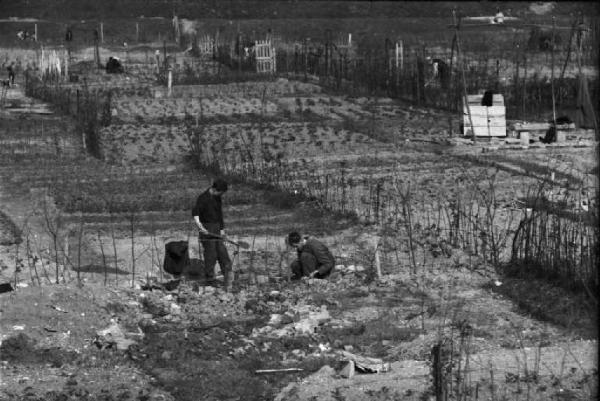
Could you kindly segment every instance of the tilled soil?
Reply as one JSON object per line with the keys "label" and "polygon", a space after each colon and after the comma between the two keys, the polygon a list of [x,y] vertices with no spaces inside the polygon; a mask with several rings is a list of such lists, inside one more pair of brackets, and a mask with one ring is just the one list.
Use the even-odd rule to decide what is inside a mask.
{"label": "tilled soil", "polygon": [[[29,287],[1,296],[3,393],[6,400],[75,399],[82,396],[101,400],[186,400],[337,399],[338,395],[350,400],[375,399],[418,399],[431,391],[431,348],[442,339],[456,362],[470,355],[472,388],[478,387],[481,394],[492,394],[484,388],[490,381],[489,365],[496,376],[497,395],[529,390],[535,400],[568,392],[582,400],[594,393],[595,341],[572,339],[593,337],[576,328],[553,325],[523,316],[511,301],[489,291],[490,274],[473,276],[468,270],[424,271],[419,274],[399,273],[386,275],[383,280],[370,281],[369,274],[351,272],[342,267],[327,281],[313,280],[264,284],[258,287],[237,281],[232,294],[185,279],[169,290],[156,286],[151,290],[71,284],[46,287]],[[391,372],[372,375],[357,374],[353,379],[340,378],[339,371],[344,365],[343,350],[393,363]],[[133,344],[126,350],[118,350],[118,344],[98,335],[97,331],[117,323]],[[297,371],[261,374],[258,369],[291,369]],[[470,334],[460,334],[466,326]],[[530,363],[526,371],[524,355]]]}

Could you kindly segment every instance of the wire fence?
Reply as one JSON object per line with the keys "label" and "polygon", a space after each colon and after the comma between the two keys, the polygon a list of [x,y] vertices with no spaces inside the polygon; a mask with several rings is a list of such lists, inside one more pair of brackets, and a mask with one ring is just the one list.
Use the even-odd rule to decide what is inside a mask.
{"label": "wire fence", "polygon": [[[501,189],[492,174],[484,177],[467,174],[462,175],[464,182],[449,194],[445,191],[429,194],[409,179],[404,179],[392,171],[383,176],[376,173],[354,175],[341,169],[334,173],[326,173],[309,169],[281,160],[267,162],[254,155],[256,159],[248,160],[250,156],[241,150],[239,154],[212,153],[199,155],[201,165],[219,174],[272,187],[311,202],[319,208],[344,215],[352,215],[364,223],[384,227],[410,251],[417,246],[442,254],[451,252],[451,248],[460,248],[497,266],[517,264],[551,277],[558,277],[573,286],[597,289],[599,284],[598,276],[597,229],[598,216],[581,210],[570,213],[544,208],[541,201],[524,208],[516,204],[500,204]],[[412,255],[412,266],[416,270],[416,261]],[[537,186],[545,186],[543,179]]]}

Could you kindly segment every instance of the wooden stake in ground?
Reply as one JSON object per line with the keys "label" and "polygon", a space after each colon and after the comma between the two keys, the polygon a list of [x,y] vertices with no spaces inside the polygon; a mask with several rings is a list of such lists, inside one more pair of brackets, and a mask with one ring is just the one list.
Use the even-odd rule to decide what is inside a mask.
{"label": "wooden stake in ground", "polygon": [[95,51],[94,54],[95,58],[95,62],[99,70],[101,67],[100,57],[99,50],[98,37],[96,36],[94,40],[95,44],[94,42]]}
{"label": "wooden stake in ground", "polygon": [[381,266],[380,256],[379,245],[377,245],[375,249],[375,263],[377,278],[380,279],[381,279],[382,275]]}
{"label": "wooden stake in ground", "polygon": [[[469,104],[468,101],[466,80],[464,70],[464,64],[459,68],[461,68],[461,72],[463,84],[463,93],[465,105],[466,106],[469,119],[469,123],[471,127],[472,131],[472,140],[474,141],[476,140],[476,136]],[[457,65],[458,63],[458,59],[460,52],[459,28],[460,26],[460,18],[459,18],[455,28],[456,28],[455,32],[457,52]]]}
{"label": "wooden stake in ground", "polygon": [[[554,57],[555,35],[555,18],[556,17],[552,16],[552,27],[551,58],[551,91],[552,99],[553,121],[554,126],[556,132],[556,111],[555,101],[554,80]],[[555,137],[556,133],[555,131]]]}

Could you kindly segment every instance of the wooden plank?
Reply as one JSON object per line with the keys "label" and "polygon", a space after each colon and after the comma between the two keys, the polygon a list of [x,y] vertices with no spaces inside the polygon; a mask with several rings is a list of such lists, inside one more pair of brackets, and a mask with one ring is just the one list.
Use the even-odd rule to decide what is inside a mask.
{"label": "wooden plank", "polygon": [[[550,123],[516,123],[513,128],[518,131],[538,131],[547,130],[553,125]],[[575,130],[575,123],[569,124],[558,124],[556,129],[563,130]]]}

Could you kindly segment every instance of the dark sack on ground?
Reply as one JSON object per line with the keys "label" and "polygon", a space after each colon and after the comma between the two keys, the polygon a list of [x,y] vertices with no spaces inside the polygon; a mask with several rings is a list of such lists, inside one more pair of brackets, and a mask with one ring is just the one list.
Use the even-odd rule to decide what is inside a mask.
{"label": "dark sack on ground", "polygon": [[165,244],[165,256],[163,266],[163,268],[167,273],[175,275],[180,275],[189,264],[190,262],[188,251],[188,241],[173,241]]}

